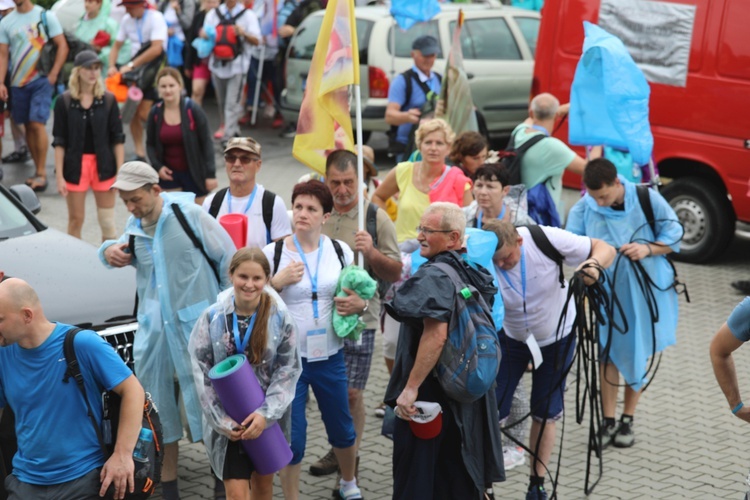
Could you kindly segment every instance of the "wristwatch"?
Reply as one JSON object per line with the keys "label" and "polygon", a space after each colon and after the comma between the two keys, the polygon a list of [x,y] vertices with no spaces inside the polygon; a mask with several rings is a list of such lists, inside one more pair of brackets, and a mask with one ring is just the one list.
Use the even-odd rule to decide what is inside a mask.
{"label": "wristwatch", "polygon": [[130,68],[131,71],[135,69],[135,66],[133,62],[132,61],[128,63],[125,66]]}
{"label": "wristwatch", "polygon": [[365,298],[365,306],[363,310],[362,310],[360,314],[363,314],[368,310],[369,306],[369,300],[366,300]]}

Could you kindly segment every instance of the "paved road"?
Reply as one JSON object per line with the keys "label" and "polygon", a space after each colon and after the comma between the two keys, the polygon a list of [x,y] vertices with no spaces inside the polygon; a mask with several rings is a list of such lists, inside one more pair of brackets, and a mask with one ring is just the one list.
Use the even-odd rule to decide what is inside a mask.
{"label": "paved road", "polygon": [[[725,255],[714,264],[701,266],[677,264],[680,279],[688,283],[692,304],[680,299],[681,310],[677,345],[667,350],[653,384],[643,397],[635,420],[636,446],[626,450],[609,449],[605,452],[603,476],[590,499],[715,498],[742,498],[743,480],[750,467],[748,426],[732,416],[714,380],[708,356],[708,345],[711,337],[741,298],[728,286],[731,280],[750,277],[747,255],[750,251],[750,241],[739,240],[734,242]],[[569,377],[569,384],[559,485],[559,497],[565,499],[584,498],[585,453],[588,427],[575,424],[575,375]],[[263,167],[259,175],[260,182],[289,201],[292,182],[308,170],[290,157],[292,139],[282,139],[264,123],[262,127],[248,132],[263,144]],[[368,416],[361,458],[360,482],[368,499],[387,499],[391,493],[390,455],[392,443],[378,434],[381,420]],[[208,474],[208,465],[201,444],[185,444],[180,459],[180,483],[184,500],[212,498],[212,480]],[[51,226],[65,231],[68,211],[52,185],[49,191],[40,196],[43,207],[40,218]],[[313,400],[310,404],[308,452],[302,470],[329,449]],[[368,409],[376,407],[388,380],[378,344],[370,380],[365,395]],[[524,467],[509,471],[507,482],[494,485],[497,498],[524,499],[528,470]],[[329,499],[334,477],[315,478],[304,471],[302,475],[302,499]],[[93,203],[90,198],[83,238],[95,245],[100,238]],[[20,182],[33,171],[32,166],[5,166],[4,185]],[[750,363],[750,347],[736,357],[741,386],[750,387],[747,367]],[[125,207],[118,203],[116,212],[118,228],[122,228],[127,215]],[[385,145],[384,138],[375,136],[370,143],[376,147]],[[218,177],[222,186],[226,185],[226,177],[220,168]],[[389,166],[379,157],[378,162],[383,170]],[[12,145],[5,139],[6,154]],[[571,191],[568,195],[572,201],[577,194]],[[275,496],[282,498],[279,487]],[[54,179],[50,165],[49,176]]]}

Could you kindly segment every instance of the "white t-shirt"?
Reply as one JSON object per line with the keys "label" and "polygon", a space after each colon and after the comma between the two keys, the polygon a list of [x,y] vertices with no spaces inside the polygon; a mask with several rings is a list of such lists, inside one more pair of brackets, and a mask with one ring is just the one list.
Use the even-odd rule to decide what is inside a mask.
{"label": "white t-shirt", "polygon": [[184,42],[185,40],[185,35],[179,21],[178,15],[175,9],[173,8],[171,2],[165,9],[163,14],[168,27],[169,28],[173,28],[175,36],[180,40]]}
{"label": "white t-shirt", "polygon": [[133,58],[140,49],[142,44],[152,41],[163,41],[163,50],[166,50],[166,42],[168,38],[168,33],[167,24],[162,13],[157,10],[150,9],[146,9],[143,15],[140,19],[134,19],[127,13],[123,18],[116,39],[116,41],[123,42],[130,39],[131,45],[131,52],[130,57]]}
{"label": "white t-shirt", "polygon": [[[505,308],[503,326],[506,334],[513,339],[524,342],[528,336],[526,323],[528,320],[528,331],[533,335],[541,347],[551,344],[569,334],[575,319],[575,308],[572,300],[568,306],[567,316],[560,335],[556,334],[557,325],[567,296],[567,282],[562,289],[559,280],[559,269],[557,264],[544,255],[537,247],[527,228],[517,227],[518,233],[523,239],[522,250],[525,254],[526,282],[526,319],[524,314],[522,290],[521,261],[512,269],[503,273],[496,267],[499,285]],[[558,228],[544,227],[544,231],[552,245],[564,256],[566,265],[577,266],[589,257],[591,250],[591,241],[589,237],[580,236]]]}
{"label": "white t-shirt", "polygon": [[[231,196],[228,190],[217,215],[217,220],[222,216],[229,213],[245,213],[248,217],[248,230],[246,246],[262,248],[268,244],[266,228],[263,217],[262,201],[265,190],[262,185],[256,184],[256,195],[247,212],[244,211],[251,196],[237,197]],[[276,240],[292,233],[290,219],[284,201],[280,196],[275,196],[271,229],[271,239]],[[202,205],[203,209],[208,213],[216,193],[213,193],[206,197]],[[231,207],[228,205],[231,197]]]}
{"label": "white t-shirt", "polygon": [[[278,52],[278,37],[273,37],[272,34],[273,25],[272,24],[274,17],[273,13],[269,11],[266,17],[268,2],[255,2],[252,9],[259,21],[259,24],[264,41],[265,48],[263,58],[265,60],[273,60],[276,56]],[[251,50],[252,58],[260,59],[261,46],[252,46]],[[283,2],[278,2],[278,9],[281,9]],[[270,25],[266,24],[268,20],[272,21]]]}
{"label": "white t-shirt", "polygon": [[[243,75],[247,74],[249,68],[251,52],[251,45],[243,38],[243,53],[230,62],[215,61],[213,52],[210,57],[209,66],[212,73],[219,78],[227,79],[237,75]],[[231,11],[229,15],[233,18],[243,10],[247,10],[237,19],[236,24],[240,26],[245,33],[261,39],[261,32],[259,22],[255,13],[250,9],[246,9],[242,3],[237,3]],[[217,27],[220,20],[215,8],[206,14],[203,27]],[[227,8],[224,3],[218,7],[223,17],[227,17]]]}
{"label": "white t-shirt", "polygon": [[[331,241],[327,236],[323,236],[323,253],[321,257],[320,268],[318,273],[318,253],[320,249],[305,254],[310,273],[305,272],[301,281],[297,284],[285,287],[280,294],[287,306],[298,327],[299,348],[302,357],[308,358],[307,342],[308,332],[326,329],[327,347],[328,356],[335,355],[343,346],[343,340],[339,338],[333,330],[332,317],[334,304],[333,299],[341,269],[341,264]],[[299,262],[303,261],[296,250],[292,251],[284,244],[279,266],[279,271],[294,261]],[[318,285],[318,304],[319,318],[315,321],[312,302],[312,286],[310,274],[317,275]],[[346,265],[353,263],[353,252],[347,244],[338,240],[342,248]],[[276,242],[263,247],[263,251],[272,267]],[[272,269],[274,274],[278,271]]]}

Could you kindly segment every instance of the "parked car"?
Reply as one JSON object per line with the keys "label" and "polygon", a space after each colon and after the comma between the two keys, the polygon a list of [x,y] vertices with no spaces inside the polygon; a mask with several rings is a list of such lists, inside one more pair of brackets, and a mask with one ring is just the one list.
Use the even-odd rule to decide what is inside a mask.
{"label": "parked car", "polygon": [[[638,53],[644,53],[644,63],[648,66],[678,52],[677,46],[664,47],[648,39],[654,36],[670,37],[659,30],[690,27],[684,84],[662,82],[646,73],[651,88],[650,107],[650,123],[654,138],[653,158],[665,183],[662,193],[674,209],[685,229],[680,251],[673,258],[688,262],[706,262],[717,257],[727,249],[734,234],[736,221],[750,223],[750,199],[747,195],[750,158],[750,50],[747,31],[750,15],[747,3],[734,0],[723,0],[686,2],[669,0],[652,4],[665,11],[663,24],[658,24],[641,11],[627,17],[627,7],[620,8],[617,2],[607,2],[609,17],[624,15],[629,39],[623,40],[639,64]],[[563,102],[568,101],[576,66],[580,58],[584,36],[583,20],[598,24],[604,4],[601,0],[546,0],[541,24],[532,93],[551,92]],[[688,22],[675,20],[669,6],[693,12],[693,19]],[[567,123],[555,135],[563,141],[568,137]],[[570,187],[580,187],[579,179],[566,176]],[[659,50],[665,51],[651,60],[647,58]]]}
{"label": "parked car", "polygon": [[[539,13],[507,7],[495,4],[441,4],[441,12],[428,22],[416,24],[407,31],[400,30],[385,6],[368,6],[355,8],[356,25],[360,56],[360,79],[362,102],[363,131],[366,138],[373,131],[386,132],[390,127],[384,120],[389,86],[394,77],[413,66],[410,54],[413,40],[426,33],[439,39],[441,49],[433,69],[442,75],[445,69],[447,55],[451,46],[459,8],[464,9],[465,21],[461,35],[465,69],[468,75],[474,103],[486,119],[489,131],[493,134],[507,134],[527,116],[537,36],[540,20]],[[288,46],[285,71],[286,85],[281,98],[281,110],[286,120],[297,121],[310,64],[322,21],[324,10],[309,15],[298,28]],[[355,111],[352,105],[352,117]]]}
{"label": "parked car", "polygon": [[135,294],[135,269],[131,267],[116,269],[109,269],[102,265],[97,256],[97,248],[90,244],[44,225],[32,212],[37,211],[39,203],[35,195],[25,186],[15,186],[9,189],[0,184],[0,267],[7,277],[19,277],[28,282],[38,293],[47,317],[52,320],[100,331],[115,326],[132,323]]}

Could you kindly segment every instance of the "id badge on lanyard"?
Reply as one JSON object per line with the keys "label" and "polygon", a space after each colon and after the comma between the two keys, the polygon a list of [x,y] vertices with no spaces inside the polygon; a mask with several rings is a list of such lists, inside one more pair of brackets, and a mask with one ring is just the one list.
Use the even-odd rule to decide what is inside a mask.
{"label": "id badge on lanyard", "polygon": [[318,328],[320,329],[310,330],[307,333],[307,361],[310,362],[322,361],[328,359],[328,348],[327,341],[328,337],[326,328]]}

